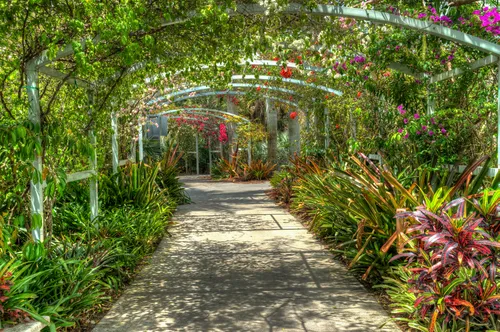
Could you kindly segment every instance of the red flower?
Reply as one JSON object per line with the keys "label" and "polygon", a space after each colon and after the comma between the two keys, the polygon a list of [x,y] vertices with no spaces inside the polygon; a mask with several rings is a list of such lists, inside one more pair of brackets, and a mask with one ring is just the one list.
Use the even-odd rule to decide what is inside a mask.
{"label": "red flower", "polygon": [[296,118],[297,116],[297,112],[293,111],[295,112],[291,112],[290,115],[289,115],[292,120]]}
{"label": "red flower", "polygon": [[336,124],[335,128],[338,129],[340,128],[340,125],[338,124]]}
{"label": "red flower", "polygon": [[289,96],[289,100],[292,101],[293,100],[293,96]]}
{"label": "red flower", "polygon": [[279,57],[274,57],[273,60],[275,61],[279,61],[280,60]]}
{"label": "red flower", "polygon": [[328,99],[329,97],[328,93],[326,96],[325,94],[325,99]]}
{"label": "red flower", "polygon": [[362,94],[362,92],[360,91],[358,91],[357,96],[357,98],[360,98]]}
{"label": "red flower", "polygon": [[296,60],[296,61],[298,64],[302,64],[303,63],[302,58],[301,56],[298,56]]}
{"label": "red flower", "polygon": [[290,78],[292,75],[292,69],[287,67],[288,68],[282,67],[282,69],[280,73],[280,75],[284,78]]}
{"label": "red flower", "polygon": [[259,85],[256,89],[258,93],[261,89],[261,88]]}

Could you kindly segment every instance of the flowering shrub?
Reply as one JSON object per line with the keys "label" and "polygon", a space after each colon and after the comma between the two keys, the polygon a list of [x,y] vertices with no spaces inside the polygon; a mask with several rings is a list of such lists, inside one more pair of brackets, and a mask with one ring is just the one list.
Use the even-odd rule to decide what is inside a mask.
{"label": "flowering shrub", "polygon": [[397,133],[402,139],[402,144],[416,151],[416,156],[421,163],[432,162],[437,162],[445,164],[449,163],[453,163],[460,159],[469,144],[472,140],[473,128],[471,121],[468,121],[467,116],[463,111],[454,109],[440,110],[431,115],[423,114],[406,110],[402,104],[397,107],[398,112],[397,123],[398,126]]}

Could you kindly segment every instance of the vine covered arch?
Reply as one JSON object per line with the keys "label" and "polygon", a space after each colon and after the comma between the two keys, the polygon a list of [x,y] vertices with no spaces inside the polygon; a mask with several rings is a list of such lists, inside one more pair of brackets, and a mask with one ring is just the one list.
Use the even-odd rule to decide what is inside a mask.
{"label": "vine covered arch", "polygon": [[[61,47],[61,42],[51,44],[49,49],[28,55],[23,68],[26,79],[25,86],[29,104],[29,120],[35,128],[43,127],[43,117],[41,113],[40,96],[39,73],[59,79],[63,82],[89,90],[88,107],[90,117],[98,117],[121,79],[125,87],[136,83],[140,74],[152,69],[158,65],[159,61],[167,66],[196,68],[199,64],[217,60],[217,52],[214,57],[208,53],[194,58],[188,65],[178,65],[179,56],[172,51],[170,62],[160,57],[169,57],[161,47],[167,47],[159,40],[154,53],[143,54],[131,47],[118,47],[114,54],[122,54],[123,58],[118,65],[106,64],[106,59],[113,56],[112,52],[107,53],[102,50],[108,42],[112,44],[107,35],[97,33],[93,35],[85,35],[81,42],[74,42]],[[276,15],[289,18],[305,16],[318,17],[345,17],[382,24],[386,24],[414,30],[448,40],[453,42],[487,54],[488,56],[474,62],[469,68],[476,69],[486,65],[497,64],[500,53],[500,46],[490,41],[441,25],[400,15],[379,11],[320,4],[303,5],[294,3],[278,8],[274,8],[253,4],[231,4],[225,7],[215,8],[194,4],[192,11],[185,7],[178,11],[179,17],[171,16],[146,23],[139,27],[131,27],[127,38],[145,38],[157,32],[173,31],[172,26],[190,27],[193,21],[202,22],[211,17],[220,17],[226,22],[232,18],[240,16],[266,18]],[[35,177],[31,182],[31,209],[37,226],[33,234],[36,240],[44,239],[40,230],[43,223],[43,182]],[[85,68],[86,52],[101,52],[105,55],[99,60],[108,67],[97,74],[91,71],[67,69],[63,60],[75,54],[79,68]],[[428,84],[460,74],[463,69],[457,68],[430,78],[424,75]],[[95,176],[91,176],[91,191],[92,216],[97,216],[97,184]],[[227,63],[231,65],[241,62],[241,53],[256,54],[257,46],[253,49],[245,50],[229,58]],[[33,160],[33,165],[38,175],[43,172],[42,155],[37,150]],[[94,153],[89,160],[90,174],[96,170],[97,157]],[[497,151],[500,158],[500,124],[497,131]],[[208,44],[206,39],[191,40],[196,46]],[[97,141],[91,129],[89,132],[90,140],[95,147]],[[99,98],[94,98],[95,92],[100,89],[107,91]],[[224,40],[226,47],[224,57],[230,53],[226,50],[233,45],[228,40]],[[112,118],[113,132],[116,133],[116,118]],[[96,99],[102,100],[101,106],[93,107]],[[39,145],[43,130],[36,133]],[[432,101],[429,100],[429,112],[433,111]],[[267,44],[257,38],[255,43]],[[142,54],[134,59],[132,53]],[[181,97],[174,100],[179,101],[188,97]],[[179,38],[178,43],[187,43]],[[54,98],[49,101],[49,107],[53,102]],[[226,76],[220,81],[229,80]],[[116,144],[114,135],[113,150]],[[173,14],[177,9],[171,9]],[[500,112],[500,102],[497,110]],[[128,45],[125,39],[124,44]]]}

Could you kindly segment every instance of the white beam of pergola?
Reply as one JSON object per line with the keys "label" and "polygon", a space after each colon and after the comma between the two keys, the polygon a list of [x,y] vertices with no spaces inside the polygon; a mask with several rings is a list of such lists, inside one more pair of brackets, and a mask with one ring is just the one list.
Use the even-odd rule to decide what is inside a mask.
{"label": "white beam of pergola", "polygon": [[[250,93],[246,91],[231,91],[225,90],[223,91],[212,91],[200,93],[194,95],[190,95],[176,98],[172,100],[166,100],[159,103],[159,105],[166,104],[170,104],[190,99],[205,97],[215,96],[230,95],[236,96],[237,95],[246,95]],[[280,98],[278,98],[271,96],[265,96],[265,98],[277,101],[283,103],[287,104],[294,107],[299,108],[298,104],[291,101]]]}
{"label": "white beam of pergola", "polygon": [[[153,99],[147,102],[147,105],[151,105],[156,103],[160,103],[165,100],[169,100],[175,97],[186,94],[193,94],[197,93],[201,91],[213,90],[213,88],[208,86],[204,85],[177,91],[173,93]],[[258,87],[272,91],[280,92],[292,95],[298,94],[293,90],[277,87],[271,86],[239,83],[234,83],[230,85],[235,88],[256,88]]]}
{"label": "white beam of pergola", "polygon": [[[193,107],[195,108],[185,108],[170,110],[158,113],[150,114],[150,116],[160,116],[170,114],[174,114],[186,112],[191,112],[219,118],[227,121],[228,119],[224,115],[229,117],[236,118],[241,121],[250,123],[251,121],[241,116],[227,112],[215,109],[207,108],[199,108]],[[208,114],[203,112],[213,113],[217,114]],[[220,113],[222,115],[216,115]]]}

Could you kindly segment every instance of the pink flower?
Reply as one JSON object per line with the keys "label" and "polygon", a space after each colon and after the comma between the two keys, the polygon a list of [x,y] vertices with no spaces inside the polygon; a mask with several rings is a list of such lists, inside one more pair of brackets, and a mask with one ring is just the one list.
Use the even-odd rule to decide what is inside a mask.
{"label": "pink flower", "polygon": [[401,115],[404,115],[406,113],[406,109],[405,111],[402,104],[397,107],[397,108]]}
{"label": "pink flower", "polygon": [[399,128],[398,131],[398,133],[402,133],[403,131],[403,129]]}
{"label": "pink flower", "polygon": [[423,125],[422,127],[422,131],[426,131],[427,130],[427,126]]}
{"label": "pink flower", "polygon": [[422,133],[420,131],[416,131],[416,134],[419,135]]}
{"label": "pink flower", "polygon": [[420,118],[419,114],[415,113],[417,114],[414,114],[414,119],[419,119]]}
{"label": "pink flower", "polygon": [[419,13],[418,15],[418,19],[421,19],[427,16],[427,14],[425,13]]}
{"label": "pink flower", "polygon": [[408,124],[409,120],[406,118],[403,120],[404,124]]}
{"label": "pink flower", "polygon": [[443,128],[442,127],[441,132],[442,134],[446,134],[448,132]]}
{"label": "pink flower", "polygon": [[403,137],[406,139],[408,139],[409,135],[408,133]]}
{"label": "pink flower", "polygon": [[428,132],[429,136],[433,136],[434,134],[434,132],[432,131],[430,131]]}

